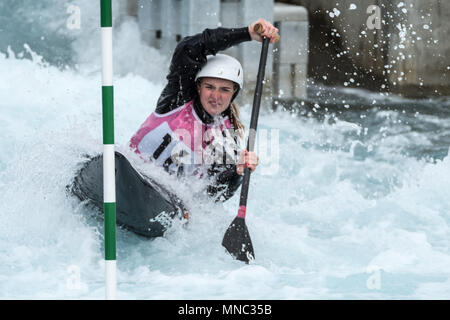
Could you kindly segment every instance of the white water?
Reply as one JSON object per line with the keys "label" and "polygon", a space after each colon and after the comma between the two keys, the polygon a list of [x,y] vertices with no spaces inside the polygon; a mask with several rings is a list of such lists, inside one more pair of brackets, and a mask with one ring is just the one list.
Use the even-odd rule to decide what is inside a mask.
{"label": "white water", "polygon": [[[279,168],[276,174],[262,174],[270,164],[263,159],[259,169],[252,177],[248,206],[247,223],[255,250],[256,261],[248,265],[232,260],[220,244],[225,231],[237,212],[238,194],[222,207],[195,199],[182,184],[178,190],[194,209],[188,226],[174,225],[164,237],[152,240],[139,237],[127,231],[117,230],[118,298],[125,299],[398,299],[448,299],[450,295],[450,202],[448,182],[450,178],[450,158],[446,154],[442,160],[429,161],[405,154],[402,150],[409,146],[428,147],[436,136],[448,137],[448,118],[430,115],[416,117],[417,123],[432,122],[440,129],[435,133],[417,132],[408,125],[390,121],[402,114],[395,111],[374,111],[369,117],[386,120],[388,128],[370,127],[367,139],[359,123],[341,120],[332,121],[293,117],[289,113],[264,111],[261,115],[258,128],[279,130]],[[103,226],[94,213],[66,193],[65,186],[71,181],[85,153],[91,154],[102,150],[100,93],[101,75],[97,62],[99,31],[91,36],[81,35],[73,43],[78,69],[56,67],[40,62],[37,54],[33,60],[15,58],[0,52],[0,150],[0,299],[104,299]],[[124,148],[130,137],[153,109],[163,85],[161,81],[167,67],[165,57],[139,43],[136,24],[127,21],[117,33],[115,40],[115,127],[117,148]],[[95,29],[99,23],[93,18],[92,26],[83,20],[84,32]],[[242,110],[244,122],[249,123],[250,107],[246,105]],[[97,12],[85,2],[87,15],[94,17]]]}

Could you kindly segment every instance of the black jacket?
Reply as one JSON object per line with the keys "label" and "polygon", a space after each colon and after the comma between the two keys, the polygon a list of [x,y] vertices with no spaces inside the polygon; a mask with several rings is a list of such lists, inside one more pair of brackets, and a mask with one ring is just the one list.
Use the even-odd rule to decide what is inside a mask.
{"label": "black jacket", "polygon": [[[197,73],[207,61],[206,55],[215,55],[216,53],[227,49],[242,42],[251,40],[247,27],[230,29],[226,28],[206,29],[201,33],[191,36],[186,37],[180,41],[175,50],[171,61],[169,73],[167,77],[168,82],[160,95],[155,112],[159,114],[163,114],[175,109],[194,99],[194,108],[197,114],[205,124],[210,123],[214,120],[203,108],[200,102],[196,88],[195,77]],[[216,198],[216,200],[226,200],[233,196],[236,191],[242,183],[242,177],[236,173],[236,165],[224,164],[213,165],[208,169],[208,173],[213,179],[213,184],[208,186],[207,192],[211,196]],[[230,108],[223,112],[229,114]]]}

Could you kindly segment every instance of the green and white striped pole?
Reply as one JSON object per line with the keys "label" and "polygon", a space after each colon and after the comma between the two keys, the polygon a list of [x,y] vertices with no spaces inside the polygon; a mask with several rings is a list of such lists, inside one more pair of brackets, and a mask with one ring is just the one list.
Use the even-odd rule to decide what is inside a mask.
{"label": "green and white striped pole", "polygon": [[103,161],[103,184],[104,206],[104,227],[105,255],[106,299],[111,300],[116,299],[116,288],[117,284],[116,275],[116,206],[115,183],[115,161],[114,138],[114,115],[113,92],[113,83],[112,79],[113,75],[112,50],[112,11],[111,0],[100,0],[101,18],[102,56],[102,104],[103,126],[103,142],[104,146]]}

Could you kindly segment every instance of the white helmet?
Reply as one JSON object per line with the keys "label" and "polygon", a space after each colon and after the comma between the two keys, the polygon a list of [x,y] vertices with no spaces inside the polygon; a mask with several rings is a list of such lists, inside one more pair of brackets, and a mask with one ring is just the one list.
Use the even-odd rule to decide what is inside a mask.
{"label": "white helmet", "polygon": [[241,65],[239,61],[232,57],[228,55],[222,54],[216,54],[215,56],[211,55],[207,55],[207,63],[203,67],[197,74],[195,78],[195,82],[199,78],[206,77],[210,77],[224,79],[232,81],[238,84],[241,90],[243,86],[243,70]]}

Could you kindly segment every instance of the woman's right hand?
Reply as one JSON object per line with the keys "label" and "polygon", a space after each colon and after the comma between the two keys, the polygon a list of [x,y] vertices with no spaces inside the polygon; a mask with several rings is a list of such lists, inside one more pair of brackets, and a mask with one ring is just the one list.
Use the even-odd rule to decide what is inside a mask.
{"label": "woman's right hand", "polygon": [[252,173],[255,170],[257,166],[259,161],[259,157],[257,156],[255,152],[247,151],[246,149],[241,151],[238,162],[236,166],[236,171],[239,175],[243,175],[244,174],[244,170],[247,166],[249,168]]}
{"label": "woman's right hand", "polygon": [[[257,41],[262,42],[263,38],[261,37],[265,37],[270,39],[270,43],[274,43],[275,42],[279,39],[278,32],[279,32],[278,28],[274,27],[270,22],[261,18],[249,25],[249,32],[252,39]],[[254,30],[255,25],[259,23],[262,26],[260,34],[256,33]]]}

